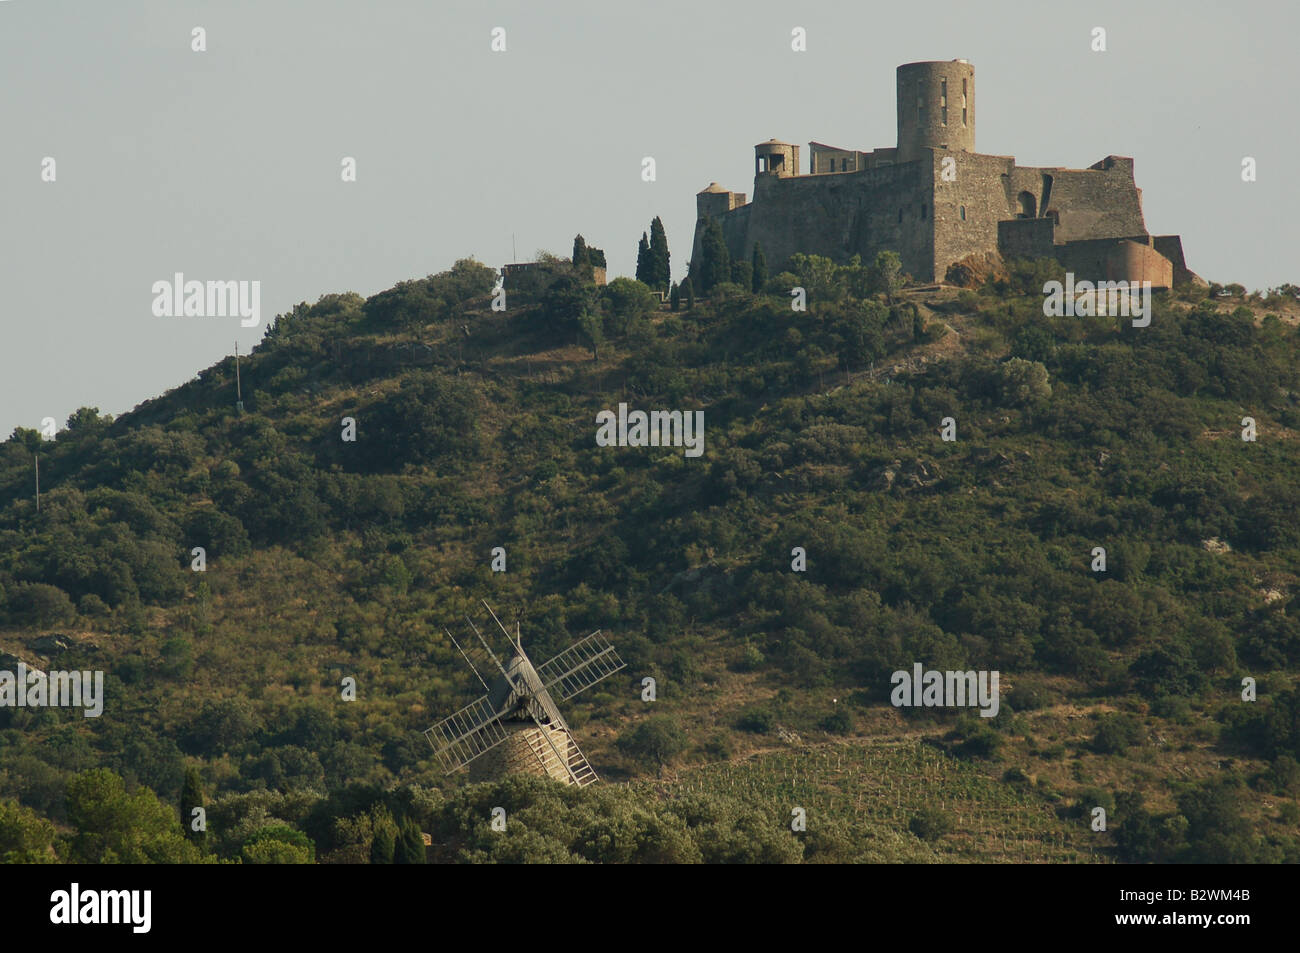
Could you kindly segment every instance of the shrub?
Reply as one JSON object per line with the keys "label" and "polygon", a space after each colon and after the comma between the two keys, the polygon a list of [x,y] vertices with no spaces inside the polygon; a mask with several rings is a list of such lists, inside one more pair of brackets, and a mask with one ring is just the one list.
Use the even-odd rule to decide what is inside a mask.
{"label": "shrub", "polygon": [[937,808],[926,807],[921,809],[909,819],[908,826],[909,831],[922,840],[928,843],[936,842],[952,830],[952,823],[947,814]]}

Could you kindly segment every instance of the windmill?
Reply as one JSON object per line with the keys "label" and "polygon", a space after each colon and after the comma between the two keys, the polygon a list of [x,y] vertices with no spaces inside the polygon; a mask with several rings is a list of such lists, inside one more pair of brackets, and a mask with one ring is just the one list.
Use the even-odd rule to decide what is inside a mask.
{"label": "windmill", "polygon": [[[536,668],[524,651],[518,632],[512,639],[485,601],[484,606],[510,643],[511,656],[504,666],[472,621],[466,618],[484,652],[468,651],[447,632],[487,694],[424,731],[444,769],[449,773],[470,765],[471,778],[485,778],[514,772],[540,774],[581,787],[599,779],[581,752],[551,693],[564,702],[626,665],[598,630]],[[496,675],[489,684],[479,668],[486,669],[489,677]],[[470,654],[478,656],[480,665],[476,666]]]}

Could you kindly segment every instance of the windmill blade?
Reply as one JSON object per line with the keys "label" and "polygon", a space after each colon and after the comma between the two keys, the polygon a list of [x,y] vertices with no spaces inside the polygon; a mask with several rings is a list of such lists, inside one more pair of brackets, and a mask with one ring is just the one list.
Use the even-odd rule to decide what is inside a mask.
{"label": "windmill blade", "polygon": [[479,657],[483,657],[491,661],[502,674],[506,676],[506,671],[499,658],[492,650],[486,640],[479,631],[470,618],[466,615],[466,621],[469,625],[476,636],[482,648],[483,654]]}
{"label": "windmill blade", "polygon": [[[469,653],[451,634],[449,630],[444,629],[445,633],[458,650],[480,683],[485,689],[490,691],[490,687],[483,677],[471,658]],[[470,645],[471,651],[474,647]]]}
{"label": "windmill blade", "polygon": [[459,711],[429,728],[424,733],[435,750],[435,755],[448,773],[460,769],[507,739],[508,734],[501,722],[501,713],[496,711],[485,695]]}
{"label": "windmill blade", "polygon": [[536,669],[547,691],[555,690],[561,700],[568,700],[592,685],[625,667],[625,663],[601,633],[597,631],[571,646]]}

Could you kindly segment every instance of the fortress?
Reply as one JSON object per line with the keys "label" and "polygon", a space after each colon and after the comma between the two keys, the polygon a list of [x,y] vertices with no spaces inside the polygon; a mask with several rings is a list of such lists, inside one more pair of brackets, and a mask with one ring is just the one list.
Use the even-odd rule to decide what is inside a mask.
{"label": "fortress", "polygon": [[756,146],[753,200],[714,183],[698,194],[692,270],[699,265],[703,229],[709,218],[719,221],[731,258],[748,260],[758,242],[770,267],[778,268],[795,252],[822,255],[843,264],[856,254],[869,263],[881,249],[899,253],[904,270],[920,281],[944,280],[950,267],[966,258],[995,252],[1007,257],[1055,257],[1079,279],[1149,281],[1158,289],[1198,279],[1185,266],[1180,236],[1153,236],[1146,230],[1132,159],[1110,154],[1087,169],[1020,167],[1013,158],[975,152],[975,90],[972,64],[961,60],[908,63],[896,68],[897,146],[866,152],[810,143],[808,173],[800,173],[800,147],[773,139]]}

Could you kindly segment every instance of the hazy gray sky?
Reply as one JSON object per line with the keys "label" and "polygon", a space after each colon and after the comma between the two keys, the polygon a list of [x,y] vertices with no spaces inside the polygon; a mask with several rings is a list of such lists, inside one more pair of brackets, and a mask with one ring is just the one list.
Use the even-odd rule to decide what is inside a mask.
{"label": "hazy gray sky", "polygon": [[[0,436],[90,404],[115,415],[188,379],[232,349],[253,346],[275,314],[326,293],[351,290],[367,295],[473,255],[495,267],[510,260],[512,233],[522,260],[541,247],[566,255],[575,232],[607,251],[612,274],[634,272],[636,242],[656,213],[665,219],[676,277],[690,252],[695,193],[713,180],[752,193],[753,144],[771,137],[868,149],[895,144],[894,69],[903,62],[963,57],[975,64],[978,150],[1033,164],[1084,167],[1110,153],[1133,156],[1149,229],[1182,235],[1189,266],[1207,278],[1261,287],[1300,281],[1299,119],[1294,111],[1300,14],[1292,3],[1148,2],[813,2],[438,2],[419,0],[0,0]],[[180,271],[188,278],[260,280],[263,323],[245,330],[237,318],[157,318],[150,286]],[[1242,156],[1257,158],[1258,182],[1241,182]],[[357,159],[358,182],[339,180],[343,156]],[[806,28],[808,51],[791,52],[791,29]],[[208,52],[191,51],[191,29],[206,28]],[[490,52],[491,29],[506,29],[507,52]],[[641,181],[642,156],[656,158],[657,182]],[[1090,33],[1105,26],[1108,51],[1091,52]],[[45,156],[57,161],[57,182],[40,181]]]}

